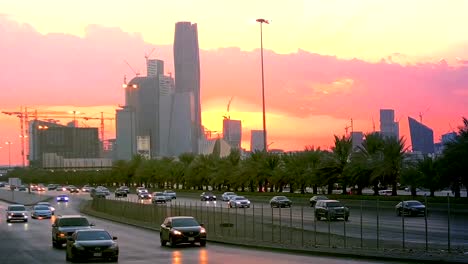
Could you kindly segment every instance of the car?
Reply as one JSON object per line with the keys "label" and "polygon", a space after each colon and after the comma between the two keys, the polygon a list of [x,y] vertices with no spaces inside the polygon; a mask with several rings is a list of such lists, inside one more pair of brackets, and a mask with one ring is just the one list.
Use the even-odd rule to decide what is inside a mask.
{"label": "car", "polygon": [[109,260],[112,262],[118,262],[119,248],[117,241],[117,237],[109,235],[109,232],[103,229],[89,229],[87,230],[76,230],[71,236],[67,238],[66,245],[66,260],[74,262],[84,260]]}
{"label": "car", "polygon": [[57,189],[57,185],[55,184],[48,184],[47,186],[47,190],[56,190]]}
{"label": "car", "polygon": [[12,204],[8,206],[6,210],[6,219],[7,223],[11,222],[12,221],[19,221],[28,222],[28,213],[25,206],[21,204]]}
{"label": "car", "polygon": [[127,197],[127,191],[123,189],[120,187],[116,189],[114,193],[116,198],[121,197]]}
{"label": "car", "polygon": [[284,207],[291,207],[292,205],[292,201],[285,196],[273,196],[275,197],[271,198],[270,203],[269,201],[271,207],[279,207],[277,208]]}
{"label": "car", "polygon": [[55,209],[51,204],[50,202],[39,202],[35,205],[43,205],[48,206],[52,213],[53,216],[55,213]]}
{"label": "car", "polygon": [[79,215],[63,215],[56,217],[53,223],[51,232],[52,236],[52,246],[56,248],[62,247],[67,241],[67,237],[71,236],[75,231],[83,229],[90,229],[95,225],[90,223],[86,217]]}
{"label": "car", "polygon": [[237,196],[237,194],[233,192],[224,192],[222,195],[222,201],[230,201],[231,198],[235,196]]}
{"label": "car", "polygon": [[380,196],[391,196],[392,194],[392,190],[379,190],[378,192]]}
{"label": "car", "polygon": [[17,190],[20,191],[24,191],[24,192],[28,191],[28,188],[24,185],[22,185],[18,187]]}
{"label": "car", "polygon": [[45,205],[35,205],[31,213],[31,218],[38,219],[47,218],[51,218],[52,216],[52,212],[49,206]]}
{"label": "car", "polygon": [[90,196],[93,198],[104,198],[105,200],[106,196],[107,196],[105,191],[101,188],[92,188],[90,192]]}
{"label": "car", "polygon": [[203,192],[200,196],[201,201],[216,201],[216,196],[211,192]]}
{"label": "car", "polygon": [[320,200],[328,200],[328,197],[321,195],[318,195],[311,197],[309,201],[310,202],[310,206],[313,207],[314,207],[317,201]]}
{"label": "car", "polygon": [[400,202],[395,206],[396,214],[399,216],[403,215],[415,216],[420,215],[425,216],[426,214],[426,206],[422,203],[416,200],[407,200],[409,201],[404,201]]}
{"label": "car", "polygon": [[152,195],[152,203],[166,203],[168,201],[172,200],[172,198],[168,196],[167,196],[162,192],[154,192]]}
{"label": "car", "polygon": [[207,234],[206,230],[203,225],[198,223],[198,222],[194,217],[190,216],[175,216],[171,217],[167,217],[161,225],[160,232],[160,240],[161,246],[165,246],[168,241],[173,248],[178,244],[187,243],[193,244],[198,243],[203,247],[206,246],[206,242]]}
{"label": "car", "polygon": [[56,198],[56,201],[59,202],[68,202],[69,200],[69,196],[65,194],[60,194],[62,195],[58,195]]}
{"label": "car", "polygon": [[46,187],[42,185],[38,185],[37,187],[37,191],[39,192],[43,192],[46,191]]}
{"label": "car", "polygon": [[137,195],[141,192],[148,192],[148,190],[144,187],[137,187],[136,189],[136,193]]}
{"label": "car", "polygon": [[138,195],[138,199],[141,200],[150,200],[152,197],[150,193],[146,192],[140,192]]}
{"label": "car", "polygon": [[82,192],[90,192],[91,191],[91,187],[87,185],[84,185],[81,189]]}
{"label": "car", "polygon": [[80,191],[80,189],[74,186],[70,186],[68,189],[70,193],[79,193]]}
{"label": "car", "polygon": [[109,196],[110,194],[110,192],[108,188],[103,186],[100,186],[96,187],[96,190],[98,190],[103,193],[104,193],[105,196]]}
{"label": "car", "polygon": [[229,208],[250,208],[251,203],[248,199],[243,196],[235,196],[231,198],[231,199],[228,203]]}
{"label": "car", "polygon": [[178,198],[177,197],[176,192],[175,192],[172,190],[166,190],[162,193],[165,193],[163,194],[171,198],[171,200],[174,199]]}
{"label": "car", "polygon": [[130,193],[130,190],[128,186],[120,186],[119,188],[124,191],[128,194]]}
{"label": "car", "polygon": [[346,221],[348,221],[350,213],[350,212],[349,208],[343,205],[340,201],[336,200],[318,200],[314,208],[315,208],[315,217],[317,221],[321,220],[322,216],[323,217],[330,221],[338,218],[342,218]]}

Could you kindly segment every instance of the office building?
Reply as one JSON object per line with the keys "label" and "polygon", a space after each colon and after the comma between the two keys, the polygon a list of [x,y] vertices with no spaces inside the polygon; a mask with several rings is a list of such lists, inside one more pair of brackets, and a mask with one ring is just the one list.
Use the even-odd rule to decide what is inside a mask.
{"label": "office building", "polygon": [[241,141],[242,131],[241,120],[233,120],[226,118],[223,121],[223,138],[232,148],[239,149],[241,148]]}
{"label": "office building", "polygon": [[[29,132],[30,142],[30,151],[29,160],[31,164],[38,166],[44,167],[44,164],[51,164],[51,160],[46,158],[52,155],[68,159],[100,159],[101,145],[98,134],[98,128],[78,127],[71,127],[49,122],[34,120],[30,122]],[[54,160],[53,164],[63,168],[64,164],[57,164]]]}
{"label": "office building", "polygon": [[399,140],[399,126],[398,122],[395,122],[395,114],[393,109],[380,109],[380,133],[385,137],[394,137]]}
{"label": "office building", "polygon": [[[183,141],[184,139],[190,138],[192,147],[190,152],[197,154],[198,152],[198,143],[203,134],[201,118],[200,87],[200,69],[199,50],[197,24],[193,24],[189,22],[178,22],[175,26],[175,33],[173,50],[174,54],[175,78],[175,94],[185,94],[178,102],[174,101],[174,108],[182,107],[186,110],[194,111],[189,114],[191,118],[193,117],[194,121],[191,125],[191,129],[184,132],[192,135],[182,135],[184,131],[177,131]],[[188,108],[179,104],[179,102],[186,102],[191,96],[193,99],[193,108],[192,106]],[[179,113],[183,116],[177,119],[181,120],[186,120],[187,113],[182,113],[182,109],[175,109],[174,113]]]}
{"label": "office building", "polygon": [[147,77],[156,77],[164,74],[164,63],[162,60],[152,59],[148,59],[147,62]]}
{"label": "office building", "polygon": [[434,153],[434,145],[433,130],[425,125],[410,117],[408,117],[409,125],[411,140],[412,148],[413,152],[419,152],[425,155]]}
{"label": "office building", "polygon": [[251,130],[251,139],[250,143],[251,147],[250,150],[251,152],[262,151],[264,150],[264,137],[263,130]]}
{"label": "office building", "polygon": [[135,112],[128,106],[123,107],[123,108],[116,111],[116,133],[115,150],[117,160],[131,160],[133,156],[137,154],[136,147],[136,137]]}

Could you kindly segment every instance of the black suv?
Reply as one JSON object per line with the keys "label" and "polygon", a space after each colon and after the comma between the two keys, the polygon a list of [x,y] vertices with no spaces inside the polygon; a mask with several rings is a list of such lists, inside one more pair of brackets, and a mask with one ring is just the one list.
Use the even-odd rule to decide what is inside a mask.
{"label": "black suv", "polygon": [[328,220],[334,220],[332,219],[342,218],[346,221],[348,221],[349,216],[350,212],[349,213],[349,208],[345,206],[340,202],[337,200],[319,200],[316,202],[315,209],[315,216],[316,220],[321,220],[322,217],[324,217]]}
{"label": "black suv", "polygon": [[115,197],[127,197],[127,192],[128,194],[127,190],[126,190],[122,187],[120,187],[116,189],[115,192]]}
{"label": "black suv", "polygon": [[89,229],[95,225],[90,223],[86,217],[79,215],[64,215],[57,217],[52,225],[52,243],[53,247],[59,248],[63,246],[66,242],[68,237],[72,235],[76,230]]}

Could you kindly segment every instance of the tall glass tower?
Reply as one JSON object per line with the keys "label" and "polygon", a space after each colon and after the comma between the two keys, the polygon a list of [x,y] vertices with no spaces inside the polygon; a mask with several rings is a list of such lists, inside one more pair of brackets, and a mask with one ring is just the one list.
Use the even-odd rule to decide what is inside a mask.
{"label": "tall glass tower", "polygon": [[[181,113],[181,114],[193,117],[193,122],[190,131],[186,131],[191,134],[184,136],[190,138],[193,153],[198,153],[198,142],[203,134],[203,130],[201,120],[200,89],[200,67],[199,50],[197,25],[190,22],[178,22],[175,26],[175,35],[173,48],[174,56],[175,78],[175,94],[184,94],[191,93],[193,97],[193,106],[188,108],[185,106],[174,104],[174,108],[190,109],[190,113]],[[176,113],[182,109],[174,109]],[[183,131],[177,131],[180,133]]]}

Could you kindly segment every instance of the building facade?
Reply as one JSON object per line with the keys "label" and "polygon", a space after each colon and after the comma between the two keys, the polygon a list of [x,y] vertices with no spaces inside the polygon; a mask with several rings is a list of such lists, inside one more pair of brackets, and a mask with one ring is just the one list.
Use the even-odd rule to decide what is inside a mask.
{"label": "building facade", "polygon": [[357,150],[360,147],[362,147],[362,145],[364,138],[364,133],[359,131],[352,131],[350,135],[352,142],[352,147],[353,151]]}
{"label": "building facade", "polygon": [[223,121],[223,138],[232,148],[239,149],[241,148],[242,130],[241,120],[234,120],[226,118]]}
{"label": "building facade", "polygon": [[393,109],[380,109],[380,133],[385,137],[394,137],[399,140],[399,123],[395,121],[395,114]]}
{"label": "building facade", "polygon": [[259,151],[263,151],[264,149],[264,137],[263,130],[251,130],[250,151],[252,152]]}
{"label": "building facade", "polygon": [[116,111],[116,135],[115,150],[117,160],[130,160],[136,153],[136,137],[135,112],[130,106],[126,106]]}
{"label": "building facade", "polygon": [[414,118],[408,117],[409,125],[411,140],[412,148],[413,152],[419,152],[425,155],[434,153],[434,145],[433,130],[423,124],[419,122]]}
{"label": "building facade", "polygon": [[[191,135],[181,135],[184,138],[190,138],[192,147],[191,152],[196,154],[199,153],[198,148],[198,143],[203,134],[201,115],[200,90],[200,68],[199,49],[197,24],[193,24],[190,22],[178,22],[175,26],[175,33],[173,50],[174,54],[175,80],[175,94],[185,94],[184,102],[189,97],[186,93],[191,93],[193,98],[193,107],[187,108],[179,104],[174,104],[174,108],[181,107],[194,111],[189,115],[194,118],[194,122],[191,124],[192,128],[184,133],[191,133]],[[176,119],[185,119],[187,114],[181,113],[181,109],[174,109],[174,112],[180,113],[184,116]],[[182,134],[182,130],[177,133]]]}

